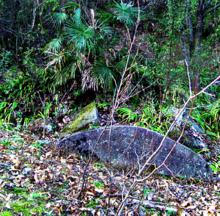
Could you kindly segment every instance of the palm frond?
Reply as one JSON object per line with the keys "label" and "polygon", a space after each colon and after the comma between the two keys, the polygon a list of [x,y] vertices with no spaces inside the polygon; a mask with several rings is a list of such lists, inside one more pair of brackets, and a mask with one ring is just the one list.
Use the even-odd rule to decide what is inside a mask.
{"label": "palm frond", "polygon": [[115,3],[114,12],[115,16],[117,20],[127,25],[133,25],[135,23],[135,19],[138,15],[138,8],[134,7],[133,4],[129,3],[122,3],[124,2],[118,3],[117,2]]}
{"label": "palm frond", "polygon": [[56,53],[60,51],[62,43],[62,39],[60,38],[54,38],[53,40],[49,42],[46,46],[46,52],[51,52]]}
{"label": "palm frond", "polygon": [[71,64],[70,64],[61,70],[56,70],[54,74],[54,80],[55,82],[53,84],[56,89],[57,86],[61,86],[66,84],[70,79],[74,79],[75,77],[77,67],[75,63]]}
{"label": "palm frond", "polygon": [[55,13],[53,14],[53,18],[56,24],[57,23],[59,25],[63,24],[66,20],[67,20],[68,16],[67,14],[63,12],[58,12],[60,13]]}
{"label": "palm frond", "polygon": [[54,55],[50,56],[51,60],[47,63],[46,69],[47,69],[53,66],[55,69],[61,70],[63,64],[65,60],[65,56],[63,52],[59,52],[61,53],[53,54]]}
{"label": "palm frond", "polygon": [[72,10],[73,11],[75,9],[79,7],[79,4],[75,3],[77,2],[70,1],[66,3],[65,4],[62,8],[62,9],[69,10],[71,11]]}
{"label": "palm frond", "polygon": [[73,42],[74,43],[76,48],[80,50],[83,50],[87,48],[90,50],[94,46],[94,42],[95,38],[94,39],[95,33],[95,32],[94,28],[83,23],[81,19],[81,10],[79,9],[78,8],[75,12],[74,16],[72,18],[66,25],[66,35],[69,40],[69,42]]}
{"label": "palm frond", "polygon": [[73,15],[72,19],[76,26],[81,26],[82,25],[81,14],[81,9],[79,8],[75,10],[75,14]]}
{"label": "palm frond", "polygon": [[96,61],[93,66],[92,70],[92,74],[98,81],[99,85],[103,87],[104,88],[110,88],[112,87],[114,82],[114,78],[113,71],[108,67],[107,67],[105,63],[101,61]]}

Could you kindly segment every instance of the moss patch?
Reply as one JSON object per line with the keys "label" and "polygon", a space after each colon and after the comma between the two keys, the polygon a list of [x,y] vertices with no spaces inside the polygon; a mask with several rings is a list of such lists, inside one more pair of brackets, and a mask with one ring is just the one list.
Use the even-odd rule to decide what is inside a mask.
{"label": "moss patch", "polygon": [[93,123],[97,121],[98,119],[98,114],[95,102],[92,102],[81,110],[69,124],[61,131],[61,135],[64,136],[68,134],[74,133],[74,132],[78,131],[86,126],[90,123]]}

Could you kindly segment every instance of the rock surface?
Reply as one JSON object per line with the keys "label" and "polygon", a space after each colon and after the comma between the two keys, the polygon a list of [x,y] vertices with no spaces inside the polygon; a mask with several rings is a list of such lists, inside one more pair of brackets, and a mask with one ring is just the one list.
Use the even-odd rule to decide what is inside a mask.
{"label": "rock surface", "polygon": [[98,113],[95,102],[91,103],[85,107],[77,114],[73,120],[69,122],[67,126],[63,128],[62,132],[61,130],[61,135],[64,136],[68,134],[70,134],[74,132],[78,131],[88,125],[88,124],[93,123],[98,121]]}
{"label": "rock surface", "polygon": [[[61,153],[67,153],[76,152],[95,155],[101,160],[111,164],[116,167],[124,168],[131,167],[136,167],[141,164],[142,164],[153,154],[160,144],[164,136],[150,130],[138,127],[130,126],[114,126],[110,129],[104,128],[100,128],[73,134],[59,141],[57,145],[58,149]],[[156,155],[151,159],[150,164],[158,166],[161,165],[173,147],[173,150],[163,166],[159,169],[159,173],[167,175],[174,175],[179,177],[212,179],[213,174],[205,160],[198,154],[194,152],[187,147],[170,139],[166,138],[164,141],[162,146]]]}
{"label": "rock surface", "polygon": [[[206,144],[208,141],[207,135],[206,137],[205,132],[199,124],[193,118],[189,116],[189,110],[185,110],[179,117],[176,122],[178,127],[178,137],[184,127],[184,132],[183,136],[181,140],[181,143],[191,148],[194,148],[203,149],[207,148],[207,144]],[[168,111],[174,116],[176,116],[179,111],[180,110],[174,107],[173,107]],[[186,127],[183,126],[186,124]]]}

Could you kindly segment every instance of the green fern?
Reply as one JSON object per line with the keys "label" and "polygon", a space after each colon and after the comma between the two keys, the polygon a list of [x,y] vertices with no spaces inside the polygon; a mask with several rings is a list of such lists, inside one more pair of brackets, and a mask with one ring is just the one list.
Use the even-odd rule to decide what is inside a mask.
{"label": "green fern", "polygon": [[129,122],[136,121],[137,121],[138,117],[139,117],[137,113],[134,112],[130,109],[125,107],[123,108],[119,108],[117,109],[117,113],[125,120]]}

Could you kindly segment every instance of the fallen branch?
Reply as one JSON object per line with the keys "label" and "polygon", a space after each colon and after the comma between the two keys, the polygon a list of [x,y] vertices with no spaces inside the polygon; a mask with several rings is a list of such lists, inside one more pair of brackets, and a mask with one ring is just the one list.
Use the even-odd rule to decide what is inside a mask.
{"label": "fallen branch", "polygon": [[148,208],[152,208],[157,209],[161,211],[167,211],[175,213],[178,213],[179,209],[173,206],[168,206],[164,203],[162,203],[146,200],[142,201],[137,199],[135,201],[135,199],[130,202],[126,204],[129,205],[135,205],[133,204],[143,205]]}

